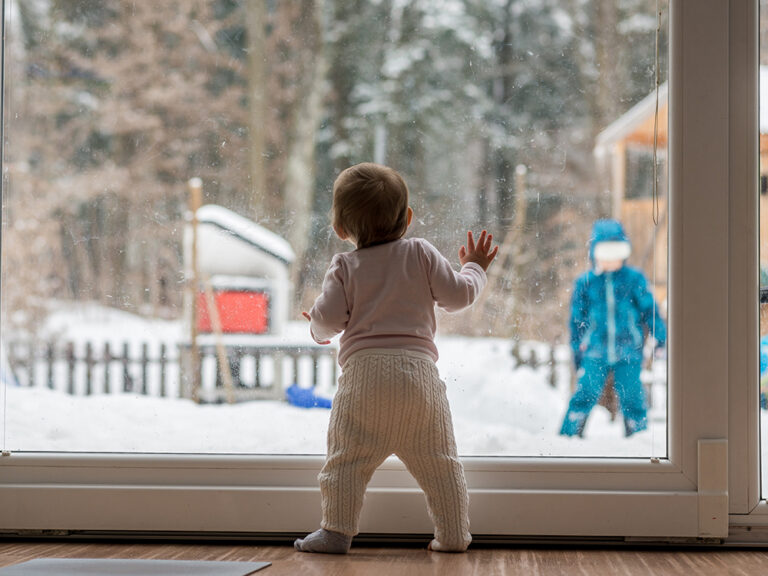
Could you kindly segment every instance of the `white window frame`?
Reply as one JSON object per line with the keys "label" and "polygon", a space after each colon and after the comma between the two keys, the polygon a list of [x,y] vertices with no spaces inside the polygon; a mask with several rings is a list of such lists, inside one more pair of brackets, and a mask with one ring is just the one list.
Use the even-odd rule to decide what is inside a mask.
{"label": "white window frame", "polygon": [[[744,539],[748,527],[768,526],[768,508],[760,501],[757,342],[757,0],[670,0],[670,121],[669,132],[670,186],[668,459],[468,458],[464,460],[470,491],[472,532],[478,536],[565,536],[670,539]],[[0,531],[255,533],[298,533],[317,528],[321,512],[317,476],[323,457],[60,454],[16,453],[0,457]],[[361,519],[361,532],[380,534],[420,534],[432,532],[422,494],[400,463],[387,461],[372,479]]]}

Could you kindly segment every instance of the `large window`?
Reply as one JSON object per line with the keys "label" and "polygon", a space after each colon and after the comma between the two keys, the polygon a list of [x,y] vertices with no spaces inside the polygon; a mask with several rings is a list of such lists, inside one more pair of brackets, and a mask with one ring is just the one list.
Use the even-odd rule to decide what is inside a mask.
{"label": "large window", "polygon": [[[756,4],[745,0],[727,4],[714,0],[549,2],[411,1],[325,2],[5,2],[2,284],[3,420],[0,503],[7,511],[0,529],[292,532],[313,528],[320,507],[316,482],[336,379],[335,346],[315,346],[299,313],[312,304],[332,253],[347,249],[329,227],[330,187],[340,168],[370,159],[398,168],[410,185],[415,218],[409,234],[426,238],[452,259],[467,229],[489,228],[503,247],[483,299],[465,313],[439,316],[438,348],[471,493],[473,530],[478,534],[726,537],[729,509],[744,524],[760,523],[750,513],[757,505],[756,309],[738,303],[756,300],[756,233],[747,177],[756,164]],[[580,385],[568,331],[576,279],[593,267],[589,246],[595,220],[620,220],[633,246],[626,265],[641,271],[654,302],[650,322],[630,324],[644,346],[638,362],[648,426],[629,436],[616,383],[606,382],[580,436],[559,435],[571,395]],[[422,496],[400,464],[392,459],[374,476],[364,512],[364,532],[429,532]]]}
{"label": "large window", "polygon": [[[503,248],[484,296],[470,312],[440,318],[440,367],[449,387],[461,453],[470,456],[666,456],[666,362],[643,337],[660,329],[666,300],[666,189],[663,169],[653,183],[654,119],[660,161],[666,153],[666,100],[658,116],[655,78],[666,79],[668,9],[657,19],[653,1],[578,4],[423,0],[411,2],[363,2],[352,12],[341,2],[108,2],[6,3],[6,193],[3,252],[3,335],[8,368],[6,448],[15,451],[323,454],[328,410],[297,407],[304,402],[330,403],[336,383],[335,347],[314,346],[300,313],[316,296],[332,253],[352,248],[335,239],[328,222],[331,184],[341,168],[371,159],[394,166],[409,182],[416,219],[408,234],[427,238],[453,259],[467,229],[489,228]],[[580,376],[574,363],[569,323],[575,278],[596,267],[588,248],[594,221],[607,218],[621,219],[633,248],[626,265],[641,269],[659,312],[659,325],[622,306],[578,335],[591,354],[607,355],[601,348],[617,346],[619,363],[631,347],[642,383],[622,398],[625,382],[608,380],[577,441],[558,433]],[[626,418],[649,420],[633,438],[624,438]],[[616,323],[617,335],[602,340],[589,334],[608,330],[599,323]],[[578,310],[580,323],[596,314],[592,301]],[[621,412],[630,403],[644,406],[630,418]]]}

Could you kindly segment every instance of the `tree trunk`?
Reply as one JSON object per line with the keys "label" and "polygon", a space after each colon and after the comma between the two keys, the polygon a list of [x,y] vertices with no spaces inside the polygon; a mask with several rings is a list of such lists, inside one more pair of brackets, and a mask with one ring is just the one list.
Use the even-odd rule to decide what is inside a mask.
{"label": "tree trunk", "polygon": [[305,44],[302,48],[303,73],[296,101],[286,168],[284,193],[285,211],[285,222],[290,223],[287,229],[287,238],[297,256],[292,277],[297,302],[301,302],[302,294],[302,278],[310,233],[315,184],[315,141],[316,133],[322,114],[322,89],[325,73],[325,62],[323,51],[321,26],[322,0],[314,0],[305,2],[305,11],[312,16],[301,20],[302,36]]}
{"label": "tree trunk", "polygon": [[267,209],[268,203],[266,199],[266,182],[264,162],[265,146],[266,101],[265,90],[265,21],[266,15],[263,1],[248,2],[246,12],[249,54],[248,65],[249,125],[249,154],[251,197],[250,207],[248,216],[259,218],[264,214]]}
{"label": "tree trunk", "polygon": [[[622,71],[618,64],[620,40],[617,32],[618,14],[616,3],[597,0],[594,4],[595,16],[594,21],[595,47],[597,71],[596,88],[590,101],[593,121],[593,142],[599,132],[603,130],[612,122],[620,116],[623,111],[618,107],[621,99],[616,86],[623,85]],[[596,212],[598,217],[608,217],[611,213],[611,194],[600,193],[597,197]],[[607,174],[602,174],[603,182],[608,180]]]}
{"label": "tree trunk", "polygon": [[[500,42],[497,46],[497,68],[499,75],[494,83],[493,90],[494,101],[499,112],[503,114],[514,88],[514,76],[513,71],[514,59],[513,32],[512,27],[514,23],[512,12],[514,0],[508,0],[504,11],[503,30]],[[494,172],[497,191],[497,216],[499,224],[504,228],[510,225],[511,212],[514,201],[514,190],[513,185],[514,177],[515,151],[506,146],[499,146],[493,154]]]}

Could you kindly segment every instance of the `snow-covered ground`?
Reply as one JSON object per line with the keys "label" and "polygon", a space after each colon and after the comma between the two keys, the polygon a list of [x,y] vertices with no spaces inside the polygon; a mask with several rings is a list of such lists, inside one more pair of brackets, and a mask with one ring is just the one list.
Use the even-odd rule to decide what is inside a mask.
{"label": "snow-covered ground", "polygon": [[[328,410],[298,408],[281,401],[257,401],[231,405],[199,405],[184,399],[151,397],[124,393],[75,396],[47,389],[7,386],[4,448],[27,451],[189,452],[198,453],[324,453]],[[574,456],[664,456],[666,434],[664,389],[656,388],[650,430],[625,440],[620,417],[612,423],[606,410],[597,406],[587,426],[586,439],[568,439],[556,435],[569,398],[568,374],[562,374],[556,389],[547,384],[546,371],[514,366],[510,341],[488,338],[441,337],[438,341],[441,356],[438,366],[447,384],[460,452],[465,455]],[[102,344],[109,341],[114,350],[121,350],[125,342],[135,351],[145,341],[153,351],[163,341],[172,349],[183,337],[180,323],[145,319],[122,312],[91,305],[65,309],[51,315],[44,331],[65,340]],[[291,323],[285,341],[310,344],[306,323]],[[98,381],[99,371],[95,371],[95,390],[105,390],[111,387]],[[177,373],[170,369],[169,380],[177,380]],[[333,393],[327,384],[323,391]]]}
{"label": "snow-covered ground", "polygon": [[[59,391],[6,385],[2,397],[4,409],[1,447],[14,451],[75,451],[98,452],[312,454],[324,454],[329,411],[321,408],[302,409],[281,401],[255,401],[236,404],[199,405],[185,399],[163,398],[122,393],[72,396]],[[666,457],[666,393],[664,383],[654,384],[649,429],[628,439],[624,437],[621,417],[612,422],[606,409],[596,406],[587,425],[585,439],[560,437],[557,433],[569,398],[568,377],[563,373],[555,389],[548,384],[545,371],[515,366],[507,339],[439,337],[439,369],[447,385],[460,454],[467,456],[529,456]],[[52,316],[49,328],[63,337],[78,339],[125,341],[175,342],[181,337],[181,327],[175,323],[141,320],[132,316],[98,308]],[[297,323],[290,326],[292,341],[306,337],[306,324]],[[663,375],[664,365],[660,361],[655,369]],[[762,445],[768,445],[764,428]]]}
{"label": "snow-covered ground", "polygon": [[[328,410],[298,408],[281,401],[257,401],[238,404],[198,405],[188,400],[161,398],[128,394],[101,394],[89,396],[74,396],[46,389],[9,386],[6,391],[6,449],[29,451],[68,451],[317,454],[324,453]],[[597,406],[589,422],[584,440],[562,438],[556,434],[568,400],[566,389],[549,387],[544,374],[524,367],[514,371],[509,344],[503,340],[451,338],[439,340],[441,356],[438,366],[447,384],[460,453],[466,455],[575,456],[665,456],[666,430],[662,397],[651,413],[651,429],[628,439],[624,439],[621,418],[612,423],[606,410]]]}

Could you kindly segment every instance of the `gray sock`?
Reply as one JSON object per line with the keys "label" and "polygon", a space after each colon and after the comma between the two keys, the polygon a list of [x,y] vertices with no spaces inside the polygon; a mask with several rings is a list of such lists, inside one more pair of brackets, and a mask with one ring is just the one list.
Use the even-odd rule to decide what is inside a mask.
{"label": "gray sock", "polygon": [[438,541],[437,539],[433,539],[428,546],[428,550],[439,552],[453,552],[457,553],[466,552],[467,546],[457,546],[453,547],[445,546]]}
{"label": "gray sock", "polygon": [[294,546],[297,551],[336,554],[344,554],[348,552],[351,546],[352,536],[323,529],[319,529],[303,538],[295,540]]}

